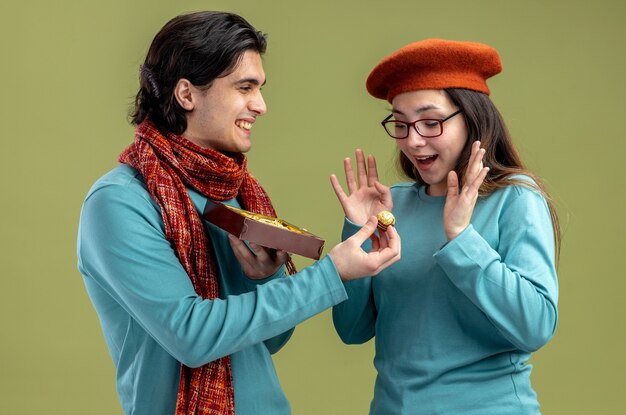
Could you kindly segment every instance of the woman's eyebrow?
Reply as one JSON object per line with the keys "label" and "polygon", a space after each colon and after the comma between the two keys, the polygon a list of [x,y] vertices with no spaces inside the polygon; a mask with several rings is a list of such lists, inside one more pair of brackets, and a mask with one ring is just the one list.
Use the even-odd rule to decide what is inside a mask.
{"label": "woman's eyebrow", "polygon": [[[440,108],[432,104],[427,104],[420,107],[417,107],[413,112],[416,114],[420,114],[426,111]],[[405,113],[396,108],[392,108],[391,112],[395,114],[402,115],[406,115]]]}

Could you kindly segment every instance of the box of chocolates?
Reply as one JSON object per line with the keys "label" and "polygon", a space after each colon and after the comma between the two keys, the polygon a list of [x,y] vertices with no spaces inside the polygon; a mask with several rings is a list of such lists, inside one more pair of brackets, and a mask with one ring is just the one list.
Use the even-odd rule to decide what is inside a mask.
{"label": "box of chocolates", "polygon": [[319,259],[323,249],[325,241],[305,229],[298,227],[278,218],[274,218],[230,206],[216,201],[207,200],[203,214],[204,219],[240,239],[255,243],[262,246],[285,251],[313,259]]}

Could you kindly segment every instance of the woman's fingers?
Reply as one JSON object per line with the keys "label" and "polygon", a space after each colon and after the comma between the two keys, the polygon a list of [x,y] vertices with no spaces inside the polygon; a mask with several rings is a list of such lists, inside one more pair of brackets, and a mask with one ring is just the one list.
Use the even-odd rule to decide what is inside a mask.
{"label": "woman's fingers", "polygon": [[390,188],[375,180],[374,186],[379,193],[380,199],[381,204],[387,207],[387,210],[392,211],[393,203]]}
{"label": "woman's fingers", "polygon": [[368,178],[367,171],[364,154],[363,154],[362,150],[358,149],[355,152],[355,154],[357,169],[358,187],[360,188],[366,186],[368,182]]}
{"label": "woman's fingers", "polygon": [[344,159],[344,169],[348,191],[348,194],[352,194],[361,188],[373,187],[378,180],[378,175],[376,161],[374,155],[368,155],[367,160],[365,158],[363,151],[359,149],[355,150],[356,169],[356,175],[355,175],[351,159],[348,157]]}
{"label": "woman's fingers", "polygon": [[374,156],[370,154],[368,157],[368,169],[367,174],[368,180],[367,182],[370,187],[375,185],[376,182],[378,182],[378,175],[377,170],[376,161]]}
{"label": "woman's fingers", "polygon": [[344,170],[349,194],[350,194],[354,193],[357,189],[357,183],[356,183],[352,166],[351,159],[349,158],[345,158],[344,161]]}
{"label": "woman's fingers", "polygon": [[336,175],[332,174],[330,177],[331,184],[336,195],[341,205],[344,206],[347,201],[348,198],[343,189]]}
{"label": "woman's fingers", "polygon": [[476,142],[472,144],[472,150],[461,189],[456,172],[453,171],[449,172],[447,180],[448,189],[446,201],[444,208],[444,230],[448,240],[452,240],[469,225],[478,196],[480,188],[490,169],[483,166],[482,160],[485,154],[485,149],[480,148],[480,142]]}
{"label": "woman's fingers", "polygon": [[470,158],[466,169],[465,176],[463,182],[465,184],[473,182],[476,177],[480,172],[483,167],[482,160],[486,151],[480,147],[480,141],[475,141],[472,145]]}
{"label": "woman's fingers", "polygon": [[459,193],[459,188],[458,177],[455,171],[453,170],[448,173],[447,180],[447,197],[449,198],[457,196]]}
{"label": "woman's fingers", "polygon": [[466,183],[467,190],[463,189],[472,195],[477,197],[479,189],[487,175],[489,171],[489,167],[482,167],[478,174],[471,183]]}

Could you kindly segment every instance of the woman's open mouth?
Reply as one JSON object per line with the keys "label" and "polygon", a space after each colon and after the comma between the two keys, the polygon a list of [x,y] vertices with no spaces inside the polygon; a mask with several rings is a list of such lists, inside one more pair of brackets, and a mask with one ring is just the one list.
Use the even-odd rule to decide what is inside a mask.
{"label": "woman's open mouth", "polygon": [[415,157],[416,162],[419,169],[425,170],[429,168],[435,161],[437,159],[438,155],[433,155],[429,156],[423,156]]}

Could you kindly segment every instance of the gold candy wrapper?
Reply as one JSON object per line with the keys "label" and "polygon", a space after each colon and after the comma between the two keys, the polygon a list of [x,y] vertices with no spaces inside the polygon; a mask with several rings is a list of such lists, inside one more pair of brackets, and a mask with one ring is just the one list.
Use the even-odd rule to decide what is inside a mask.
{"label": "gold candy wrapper", "polygon": [[227,208],[247,218],[263,223],[278,227],[285,228],[293,232],[312,235],[304,229],[299,228],[285,221],[278,218],[274,218],[260,214],[256,213],[233,207],[234,206],[224,205]]}
{"label": "gold candy wrapper", "polygon": [[282,250],[314,259],[319,259],[321,255],[325,241],[305,229],[291,224],[283,220],[244,210],[215,201],[208,200],[204,210],[203,218],[208,221],[239,238],[269,248]]}
{"label": "gold candy wrapper", "polygon": [[387,227],[395,224],[395,218],[393,214],[391,212],[387,211],[380,211],[376,216],[378,220],[378,222],[377,227],[381,230],[386,231]]}

